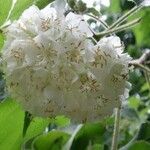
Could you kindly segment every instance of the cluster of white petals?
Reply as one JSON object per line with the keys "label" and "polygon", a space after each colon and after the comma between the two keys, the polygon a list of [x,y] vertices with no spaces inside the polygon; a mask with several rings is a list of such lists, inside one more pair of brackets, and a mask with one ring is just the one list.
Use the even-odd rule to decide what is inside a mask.
{"label": "cluster of white petals", "polygon": [[127,97],[129,84],[127,81],[129,69],[128,64],[131,58],[125,53],[123,53],[123,47],[119,38],[120,37],[113,36],[102,38],[97,44],[93,44],[89,38],[92,34],[86,23],[81,16],[71,12],[66,16],[61,15],[63,14],[58,13],[58,9],[48,6],[41,10],[39,10],[36,6],[32,6],[24,11],[19,20],[13,22],[6,30],[6,39],[2,54],[3,58],[3,65],[8,92],[15,99],[28,111],[35,116],[50,117],[54,117],[58,115],[64,115],[71,118],[74,122],[82,122],[99,120],[108,115],[112,114],[114,108],[120,106],[121,100]]}

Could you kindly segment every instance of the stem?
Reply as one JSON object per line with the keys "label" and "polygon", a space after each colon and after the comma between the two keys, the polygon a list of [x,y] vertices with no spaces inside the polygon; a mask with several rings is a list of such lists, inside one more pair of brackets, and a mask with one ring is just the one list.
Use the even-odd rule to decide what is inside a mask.
{"label": "stem", "polygon": [[12,0],[12,4],[9,12],[7,17],[5,21],[6,23],[8,21],[14,8],[16,4],[17,0]]}
{"label": "stem", "polygon": [[134,67],[138,67],[144,70],[149,73],[150,73],[150,69],[147,67],[139,63],[135,62],[131,62],[130,64],[136,66]]}
{"label": "stem", "polygon": [[147,71],[144,71],[145,78],[147,83],[148,83],[149,89],[149,93],[150,91],[150,80],[149,75]]}
{"label": "stem", "polygon": [[144,53],[143,53],[141,57],[135,60],[132,61],[139,63],[140,64],[145,64],[145,63],[150,57],[150,50],[148,49],[146,49]]}
{"label": "stem", "polygon": [[143,7],[141,4],[140,6],[136,6],[129,11],[121,17],[114,23],[111,25],[109,29],[113,29],[113,28],[118,26],[126,20],[127,20],[128,17],[132,16],[132,15]]}
{"label": "stem", "polygon": [[150,61],[146,61],[145,63],[146,65],[150,64]]}
{"label": "stem", "polygon": [[120,117],[120,108],[116,108],[115,120],[114,127],[113,135],[112,139],[112,143],[111,150],[117,150],[118,144],[118,139],[119,131]]}
{"label": "stem", "polygon": [[133,60],[128,64],[133,65],[136,67],[138,67],[142,69],[148,73],[146,74],[150,73],[150,69],[144,64],[147,64],[145,63],[149,61],[147,61],[150,57],[150,51],[148,48],[142,55],[141,57],[135,60]]}
{"label": "stem", "polygon": [[109,27],[106,22],[102,21],[102,20],[90,14],[86,14],[91,17],[96,21],[99,21],[105,29],[108,29]]}
{"label": "stem", "polygon": [[96,38],[95,40],[93,37],[88,38],[90,39],[95,43],[93,44],[97,44]]}
{"label": "stem", "polygon": [[115,32],[119,32],[126,29],[130,28],[134,26],[141,21],[141,18],[137,18],[139,19],[136,19],[126,24],[120,26],[116,28],[115,28],[105,31],[95,34],[98,36],[104,36]]}

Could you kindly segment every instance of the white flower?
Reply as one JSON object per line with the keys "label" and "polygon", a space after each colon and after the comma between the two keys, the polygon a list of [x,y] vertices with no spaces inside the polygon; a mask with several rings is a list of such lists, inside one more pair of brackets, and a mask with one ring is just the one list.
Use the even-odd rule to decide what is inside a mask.
{"label": "white flower", "polygon": [[128,86],[127,78],[129,69],[128,68],[128,63],[131,59],[127,54],[123,54],[123,48],[119,38],[114,36],[102,39],[94,46],[89,38],[92,34],[88,27],[88,26],[81,16],[71,13],[66,16],[60,15],[55,8],[48,6],[42,10],[39,10],[36,6],[32,6],[24,11],[20,19],[12,23],[7,29],[6,33],[7,39],[5,43],[2,56],[3,56],[4,71],[8,90],[12,97],[18,101],[24,108],[24,109],[37,116],[45,116],[54,117],[57,115],[65,115],[69,117],[74,121],[79,122],[91,121],[98,120],[112,113],[114,107],[120,106],[122,100],[128,93],[127,85]]}
{"label": "white flower", "polygon": [[150,6],[150,1],[148,0],[143,0],[143,2],[141,4],[146,7]]}

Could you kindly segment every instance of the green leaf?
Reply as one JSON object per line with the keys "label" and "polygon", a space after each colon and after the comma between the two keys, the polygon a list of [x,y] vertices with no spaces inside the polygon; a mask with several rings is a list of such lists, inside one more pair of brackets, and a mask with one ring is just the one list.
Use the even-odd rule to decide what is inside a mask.
{"label": "green leaf", "polygon": [[100,144],[95,144],[90,147],[91,149],[92,150],[104,150],[104,146]]}
{"label": "green leaf", "polygon": [[11,0],[4,0],[6,1],[0,0],[0,26],[3,25],[4,21],[5,22],[11,8],[12,4],[13,1]]}
{"label": "green leaf", "polygon": [[22,141],[22,135],[24,119],[24,113],[18,104],[14,101],[10,99],[8,99],[0,103],[0,137],[0,149],[3,150],[20,150],[21,145]]}
{"label": "green leaf", "polygon": [[56,119],[42,118],[37,117],[33,118],[27,130],[26,134],[24,138],[24,141],[25,143],[29,141],[34,139],[35,137],[40,135],[44,132],[46,128],[49,124],[50,123],[56,124],[56,125],[60,127],[60,126],[62,127],[68,125],[69,125],[70,121],[69,119],[64,117],[65,116],[57,116]]}
{"label": "green leaf", "polygon": [[135,33],[136,39],[138,46],[146,46],[146,47],[150,46],[150,39],[149,37],[150,33],[150,29],[149,31],[150,27],[150,22],[149,24],[150,16],[150,9],[148,8],[146,9],[145,9],[141,11],[136,15],[138,16],[142,16],[142,19],[139,25],[138,25],[133,29],[134,33]]}
{"label": "green leaf", "polygon": [[32,119],[32,120],[27,130],[26,134],[24,138],[24,143],[23,147],[27,149],[31,149],[32,145],[32,143],[37,136],[41,135],[45,132],[46,126],[47,128],[50,123],[55,124],[60,127],[64,127],[63,126],[69,125],[70,121],[69,119],[64,117],[65,116],[58,116],[54,119],[44,118],[39,118],[37,117]]}
{"label": "green leaf", "polygon": [[4,36],[1,32],[0,35],[0,52],[2,48],[4,43]]}
{"label": "green leaf", "polygon": [[102,143],[103,141],[103,134],[104,134],[106,130],[105,129],[106,122],[104,121],[100,123],[86,124],[82,127],[74,139],[74,141],[72,145],[72,150],[82,149],[82,150],[86,149],[86,148],[89,143],[89,142],[98,141],[98,143]]}
{"label": "green leaf", "polygon": [[[131,141],[121,148],[119,149],[122,150],[129,150],[133,145],[139,141],[141,141],[141,140],[150,142],[150,122],[146,122],[146,123],[141,124],[140,128],[136,135],[135,135]],[[142,148],[141,150],[143,150]]]}
{"label": "green leaf", "polygon": [[48,5],[50,3],[54,1],[55,0],[36,0],[35,3],[35,5],[39,7],[41,9]]}
{"label": "green leaf", "polygon": [[60,127],[61,125],[61,127],[66,126],[70,124],[70,119],[64,116],[56,116],[53,122],[55,124]]}
{"label": "green leaf", "polygon": [[150,141],[150,122],[145,122],[147,123],[143,123],[140,128],[138,135],[136,139],[139,140],[145,140]]}
{"label": "green leaf", "polygon": [[132,119],[137,119],[138,121],[139,117],[135,109],[130,108],[126,107],[124,107],[121,112],[121,116],[125,118]]}
{"label": "green leaf", "polygon": [[149,90],[149,85],[147,81],[143,86],[142,86],[140,91],[143,92]]}
{"label": "green leaf", "polygon": [[47,134],[39,136],[40,137],[37,137],[33,143],[33,149],[38,150],[61,150],[62,146],[65,144],[69,137],[69,134],[66,133],[61,131],[58,131],[54,130],[56,131],[52,131]]}
{"label": "green leaf", "polygon": [[128,99],[128,103],[129,107],[133,108],[137,110],[137,109],[140,105],[141,103],[140,99],[134,96],[133,96]]}
{"label": "green leaf", "polygon": [[79,124],[81,125],[78,125],[72,134],[70,138],[66,144],[64,145],[63,150],[70,150],[74,139],[76,135],[80,130],[82,128],[83,124]]}
{"label": "green leaf", "polygon": [[132,145],[131,146],[128,150],[149,150],[150,148],[150,143],[143,141],[139,141],[137,142],[136,142]]}
{"label": "green leaf", "polygon": [[48,125],[50,121],[50,119],[46,118],[48,119],[44,118],[46,119],[35,117],[37,118],[33,118],[32,121],[29,126],[27,130],[26,134],[24,138],[24,141],[27,141],[43,133],[45,129]]}
{"label": "green leaf", "polygon": [[91,8],[87,8],[86,13],[91,13],[96,16],[100,16],[100,12],[98,11],[93,7]]}
{"label": "green leaf", "polygon": [[120,0],[111,0],[110,6],[109,10],[110,8],[110,12],[113,12],[117,13],[121,12],[120,4]]}
{"label": "green leaf", "polygon": [[73,10],[77,2],[76,0],[67,0],[68,5],[69,5]]}
{"label": "green leaf", "polygon": [[32,119],[32,115],[28,112],[26,110],[25,115],[24,122],[23,133],[23,137],[24,137],[28,128],[30,124]]}
{"label": "green leaf", "polygon": [[20,15],[21,15],[23,11],[33,4],[34,0],[17,0],[17,2],[14,7],[14,8],[11,13],[10,18],[10,19],[15,20],[13,19],[18,19]]}
{"label": "green leaf", "polygon": [[122,11],[124,11],[132,9],[136,4],[137,3],[133,0],[121,0],[121,7]]}
{"label": "green leaf", "polygon": [[86,11],[87,7],[86,6],[86,2],[85,4],[82,0],[78,0],[80,1],[77,1],[76,6],[75,6],[77,10],[77,11],[82,12]]}

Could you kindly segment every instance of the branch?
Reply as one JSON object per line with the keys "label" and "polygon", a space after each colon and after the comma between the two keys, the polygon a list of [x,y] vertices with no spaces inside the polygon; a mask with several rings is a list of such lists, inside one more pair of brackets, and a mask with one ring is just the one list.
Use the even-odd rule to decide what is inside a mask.
{"label": "branch", "polygon": [[105,21],[103,21],[99,18],[90,14],[86,14],[91,17],[96,21],[99,21],[105,29],[108,29],[109,27]]}
{"label": "branch", "polygon": [[148,61],[146,61],[145,64],[148,65],[150,64],[150,60]]}
{"label": "branch", "polygon": [[138,18],[130,22],[120,26],[116,28],[111,29],[109,30],[110,29],[107,30],[96,34],[96,36],[104,36],[112,33],[116,33],[127,29],[132,27],[138,24],[141,20],[141,18]]}
{"label": "branch", "polygon": [[131,62],[137,62],[135,63],[144,64],[149,58],[150,60],[150,50],[148,48],[142,55],[139,59],[134,60]]}
{"label": "branch", "polygon": [[150,59],[150,51],[148,48],[139,59],[134,60],[129,63],[130,65],[134,65],[135,67],[139,67],[143,69],[149,73],[150,73],[150,69],[148,67],[144,66],[145,62]]}
{"label": "branch", "polygon": [[144,7],[141,5],[140,6],[136,6],[134,7],[129,11],[121,17],[114,23],[111,25],[109,29],[112,29],[118,26],[123,23],[123,22],[127,20],[127,18],[133,15],[142,8]]}

